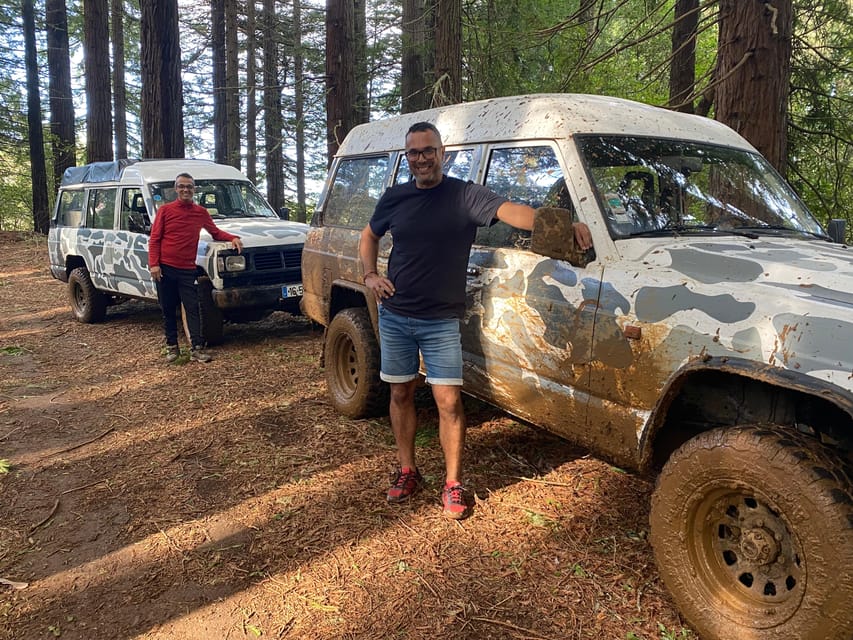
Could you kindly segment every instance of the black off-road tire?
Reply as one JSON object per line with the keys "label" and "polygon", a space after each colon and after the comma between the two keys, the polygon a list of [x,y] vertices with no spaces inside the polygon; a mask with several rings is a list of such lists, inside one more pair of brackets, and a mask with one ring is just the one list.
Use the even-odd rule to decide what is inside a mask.
{"label": "black off-road tire", "polygon": [[796,431],[774,426],[752,425],[706,432],[690,440],[673,454],[658,479],[651,510],[651,539],[660,574],[681,611],[704,640],[850,640],[853,621],[853,503],[850,471],[842,458],[816,440]]}
{"label": "black off-road tire", "polygon": [[325,375],[329,397],[335,409],[347,417],[358,419],[388,414],[389,392],[388,385],[379,379],[380,357],[379,346],[366,308],[348,308],[335,315],[326,332],[324,347]]}
{"label": "black off-road tire", "polygon": [[82,266],[72,270],[68,279],[68,297],[75,318],[82,323],[96,323],[101,322],[105,319],[108,302],[107,296],[97,289],[92,282],[88,270]]}

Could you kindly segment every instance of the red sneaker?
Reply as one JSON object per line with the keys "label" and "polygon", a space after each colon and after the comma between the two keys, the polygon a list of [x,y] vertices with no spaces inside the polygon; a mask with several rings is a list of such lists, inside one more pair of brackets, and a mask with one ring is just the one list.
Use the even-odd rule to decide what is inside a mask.
{"label": "red sneaker", "polygon": [[396,473],[392,475],[392,482],[387,494],[387,501],[391,503],[397,503],[405,501],[414,495],[421,487],[423,483],[423,478],[417,469],[399,469]]}
{"label": "red sneaker", "polygon": [[445,486],[442,494],[443,514],[447,517],[455,520],[466,518],[470,513],[470,506],[467,497],[467,492],[461,484],[457,483],[450,486]]}

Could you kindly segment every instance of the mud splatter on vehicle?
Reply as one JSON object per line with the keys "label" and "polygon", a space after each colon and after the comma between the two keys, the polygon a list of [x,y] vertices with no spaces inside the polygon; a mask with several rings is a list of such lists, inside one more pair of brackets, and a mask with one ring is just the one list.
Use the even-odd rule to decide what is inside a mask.
{"label": "mud splatter on vehicle", "polygon": [[[838,223],[831,238],[780,176],[742,137],[718,122],[612,98],[560,94],[502,98],[410,114],[356,127],[344,141],[331,167],[303,252],[304,314],[327,327],[324,354],[328,391],[338,411],[355,418],[387,410],[387,391],[379,380],[375,301],[365,292],[358,263],[358,238],[384,188],[411,178],[402,148],[407,128],[416,121],[432,121],[444,135],[447,174],[479,182],[510,198],[538,208],[535,226],[529,235],[498,223],[479,232],[468,265],[468,307],[462,326],[466,392],[524,420],[586,446],[598,456],[657,479],[651,514],[651,535],[660,572],[682,612],[704,639],[849,640],[853,626],[853,491],[850,472],[853,431],[853,260]],[[572,220],[585,221],[593,235],[594,251],[575,251]],[[380,247],[381,269],[393,249],[390,240]]]}

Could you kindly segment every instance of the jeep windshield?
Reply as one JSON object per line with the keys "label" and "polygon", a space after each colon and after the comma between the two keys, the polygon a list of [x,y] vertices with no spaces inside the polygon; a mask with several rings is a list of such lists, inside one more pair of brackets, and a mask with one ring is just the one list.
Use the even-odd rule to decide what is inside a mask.
{"label": "jeep windshield", "polygon": [[[211,180],[197,179],[194,197],[195,202],[206,208],[214,219],[258,217],[271,218],[278,218],[275,212],[251,183],[245,181],[223,180]],[[172,182],[151,184],[151,194],[156,209],[163,204],[174,201],[177,196]]]}
{"label": "jeep windshield", "polygon": [[578,146],[596,191],[612,236],[617,239],[645,235],[730,233],[754,238],[759,234],[792,234],[814,238],[828,239],[820,225],[793,191],[766,160],[754,152],[694,142],[623,136],[578,136]]}

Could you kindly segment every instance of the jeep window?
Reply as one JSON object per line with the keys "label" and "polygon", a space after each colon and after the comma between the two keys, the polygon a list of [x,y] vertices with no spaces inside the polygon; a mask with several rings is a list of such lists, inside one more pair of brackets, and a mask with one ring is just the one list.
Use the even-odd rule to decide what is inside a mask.
{"label": "jeep window", "polygon": [[57,209],[56,224],[60,226],[79,227],[83,219],[83,204],[85,193],[83,189],[77,190],[63,190],[60,195]]}
{"label": "jeep window", "polygon": [[106,189],[89,189],[86,221],[86,226],[95,229],[113,229],[116,198],[116,188],[108,188]]}
{"label": "jeep window", "polygon": [[137,233],[150,233],[150,222],[143,196],[141,189],[137,188],[131,188],[129,189],[123,189],[121,199],[120,224],[120,229],[126,231]]}
{"label": "jeep window", "polygon": [[[514,202],[521,202],[534,207],[547,206],[557,206],[574,211],[566,189],[562,170],[552,147],[545,145],[502,148],[497,148],[492,151],[489,162],[485,185],[497,193],[502,195]],[[517,229],[500,221],[489,227],[483,227],[478,230],[476,243],[487,246],[498,247],[529,247],[530,232]]]}
{"label": "jeep window", "polygon": [[[262,217],[279,218],[275,212],[251,183],[245,181],[223,180],[203,180],[196,180],[194,198],[195,202],[206,208],[214,219],[232,218]],[[156,208],[164,204],[175,200],[177,196],[172,182],[153,184],[151,188],[152,197]]]}
{"label": "jeep window", "polygon": [[[473,174],[476,168],[478,155],[474,149],[453,149],[445,151],[443,170],[446,175],[463,180],[468,180],[473,178]],[[401,152],[400,155],[401,160],[395,180],[395,184],[401,184],[412,180],[412,175],[405,154]]]}
{"label": "jeep window", "polygon": [[713,233],[726,232],[741,233],[748,229],[750,233],[804,233],[823,237],[822,229],[796,195],[766,160],[756,153],[694,142],[618,136],[583,136],[578,138],[578,144],[612,235],[616,239],[643,234],[682,232]]}
{"label": "jeep window", "polygon": [[376,205],[384,190],[389,164],[389,156],[380,156],[343,159],[339,162],[329,194],[326,200],[323,217],[324,224],[359,229],[364,227],[372,215]]}

